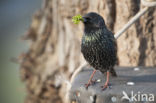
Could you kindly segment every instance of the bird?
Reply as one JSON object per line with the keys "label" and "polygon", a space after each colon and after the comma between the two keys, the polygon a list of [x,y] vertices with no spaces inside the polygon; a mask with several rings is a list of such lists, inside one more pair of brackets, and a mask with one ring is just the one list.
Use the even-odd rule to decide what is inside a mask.
{"label": "bird", "polygon": [[110,31],[109,30],[105,24],[105,22],[102,16],[95,12],[90,12],[81,17],[83,18],[82,21],[84,25],[84,29],[82,38],[81,43],[81,52],[86,61],[94,68],[94,70],[90,77],[87,84],[86,83],[86,88],[88,88],[94,81],[92,80],[97,69],[98,70],[102,72],[102,73],[107,75],[105,83],[102,87],[102,90],[106,89],[109,85],[109,78],[110,74],[115,77],[117,76],[116,71],[115,73],[114,67],[117,61],[117,45],[116,40],[114,37],[113,33]]}

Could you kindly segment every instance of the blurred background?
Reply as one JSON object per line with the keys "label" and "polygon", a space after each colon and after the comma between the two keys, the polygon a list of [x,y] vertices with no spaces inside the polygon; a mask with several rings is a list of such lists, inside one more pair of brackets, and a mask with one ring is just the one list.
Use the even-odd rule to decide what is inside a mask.
{"label": "blurred background", "polygon": [[[69,103],[65,102],[66,98],[65,94],[67,94],[69,86],[65,83],[70,80],[71,76],[77,68],[81,65],[85,63],[85,61],[80,50],[81,39],[83,32],[83,27],[82,23],[76,25],[71,21],[72,17],[79,14],[83,15],[89,12],[96,12],[100,14],[105,20],[107,26],[114,34],[118,31],[136,14],[142,9],[144,8],[140,0],[94,0],[23,0],[1,0],[0,3],[0,72],[0,103],[22,103],[25,99],[25,103]],[[148,12],[132,25],[122,36],[117,39],[118,48],[118,52],[119,66],[128,67],[136,66],[155,67],[156,65],[156,8],[151,8]],[[20,65],[15,63],[11,62],[11,58],[16,58],[22,54],[21,61]],[[24,35],[28,41],[26,41],[19,39]]]}
{"label": "blurred background", "polygon": [[18,57],[20,53],[24,51],[24,52],[27,51],[28,47],[28,43],[25,42],[20,39],[22,35],[26,34],[25,33],[28,29],[32,19],[32,15],[38,10],[41,8],[41,4],[42,0],[0,0],[0,103],[23,103],[26,90],[25,91],[24,85],[21,81],[20,79],[19,66],[18,64],[11,62],[11,60],[10,59],[14,57]]}

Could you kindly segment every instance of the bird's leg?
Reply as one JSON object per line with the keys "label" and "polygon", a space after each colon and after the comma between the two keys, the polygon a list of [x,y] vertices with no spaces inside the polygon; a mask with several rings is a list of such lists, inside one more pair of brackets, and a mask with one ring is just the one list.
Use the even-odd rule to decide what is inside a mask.
{"label": "bird's leg", "polygon": [[104,85],[103,87],[102,85],[102,90],[104,90],[108,87],[109,83],[109,71],[107,71],[107,76],[106,81]]}
{"label": "bird's leg", "polygon": [[91,84],[95,82],[95,81],[92,80],[94,76],[94,75],[96,72],[96,70],[94,70],[90,77],[90,78],[87,84],[85,84],[87,89]]}

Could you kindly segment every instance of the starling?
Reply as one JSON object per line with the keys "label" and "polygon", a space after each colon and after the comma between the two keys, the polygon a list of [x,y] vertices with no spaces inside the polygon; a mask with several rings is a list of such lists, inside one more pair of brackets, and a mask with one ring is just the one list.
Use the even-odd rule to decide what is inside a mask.
{"label": "starling", "polygon": [[106,81],[104,85],[102,88],[103,90],[107,88],[108,87],[109,79],[109,74],[110,72],[112,76],[116,76],[116,72],[115,72],[114,68],[113,68],[116,63],[117,59],[117,46],[116,41],[112,32],[108,30],[105,24],[103,17],[98,14],[94,12],[89,12],[91,13],[88,13],[83,16],[83,21],[82,19],[84,26],[84,33],[82,38],[81,47],[81,51],[85,59],[91,66],[95,68],[95,69],[92,74],[87,84],[86,85],[86,89],[92,83],[92,79],[96,71],[96,70],[100,70],[104,75],[106,72],[107,76]]}

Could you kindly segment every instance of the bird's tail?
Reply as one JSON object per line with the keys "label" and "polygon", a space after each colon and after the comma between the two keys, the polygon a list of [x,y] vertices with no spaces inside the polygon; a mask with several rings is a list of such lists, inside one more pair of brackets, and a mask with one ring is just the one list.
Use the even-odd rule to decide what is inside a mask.
{"label": "bird's tail", "polygon": [[111,66],[110,71],[111,76],[116,77],[117,77],[117,74],[113,66],[112,68]]}

